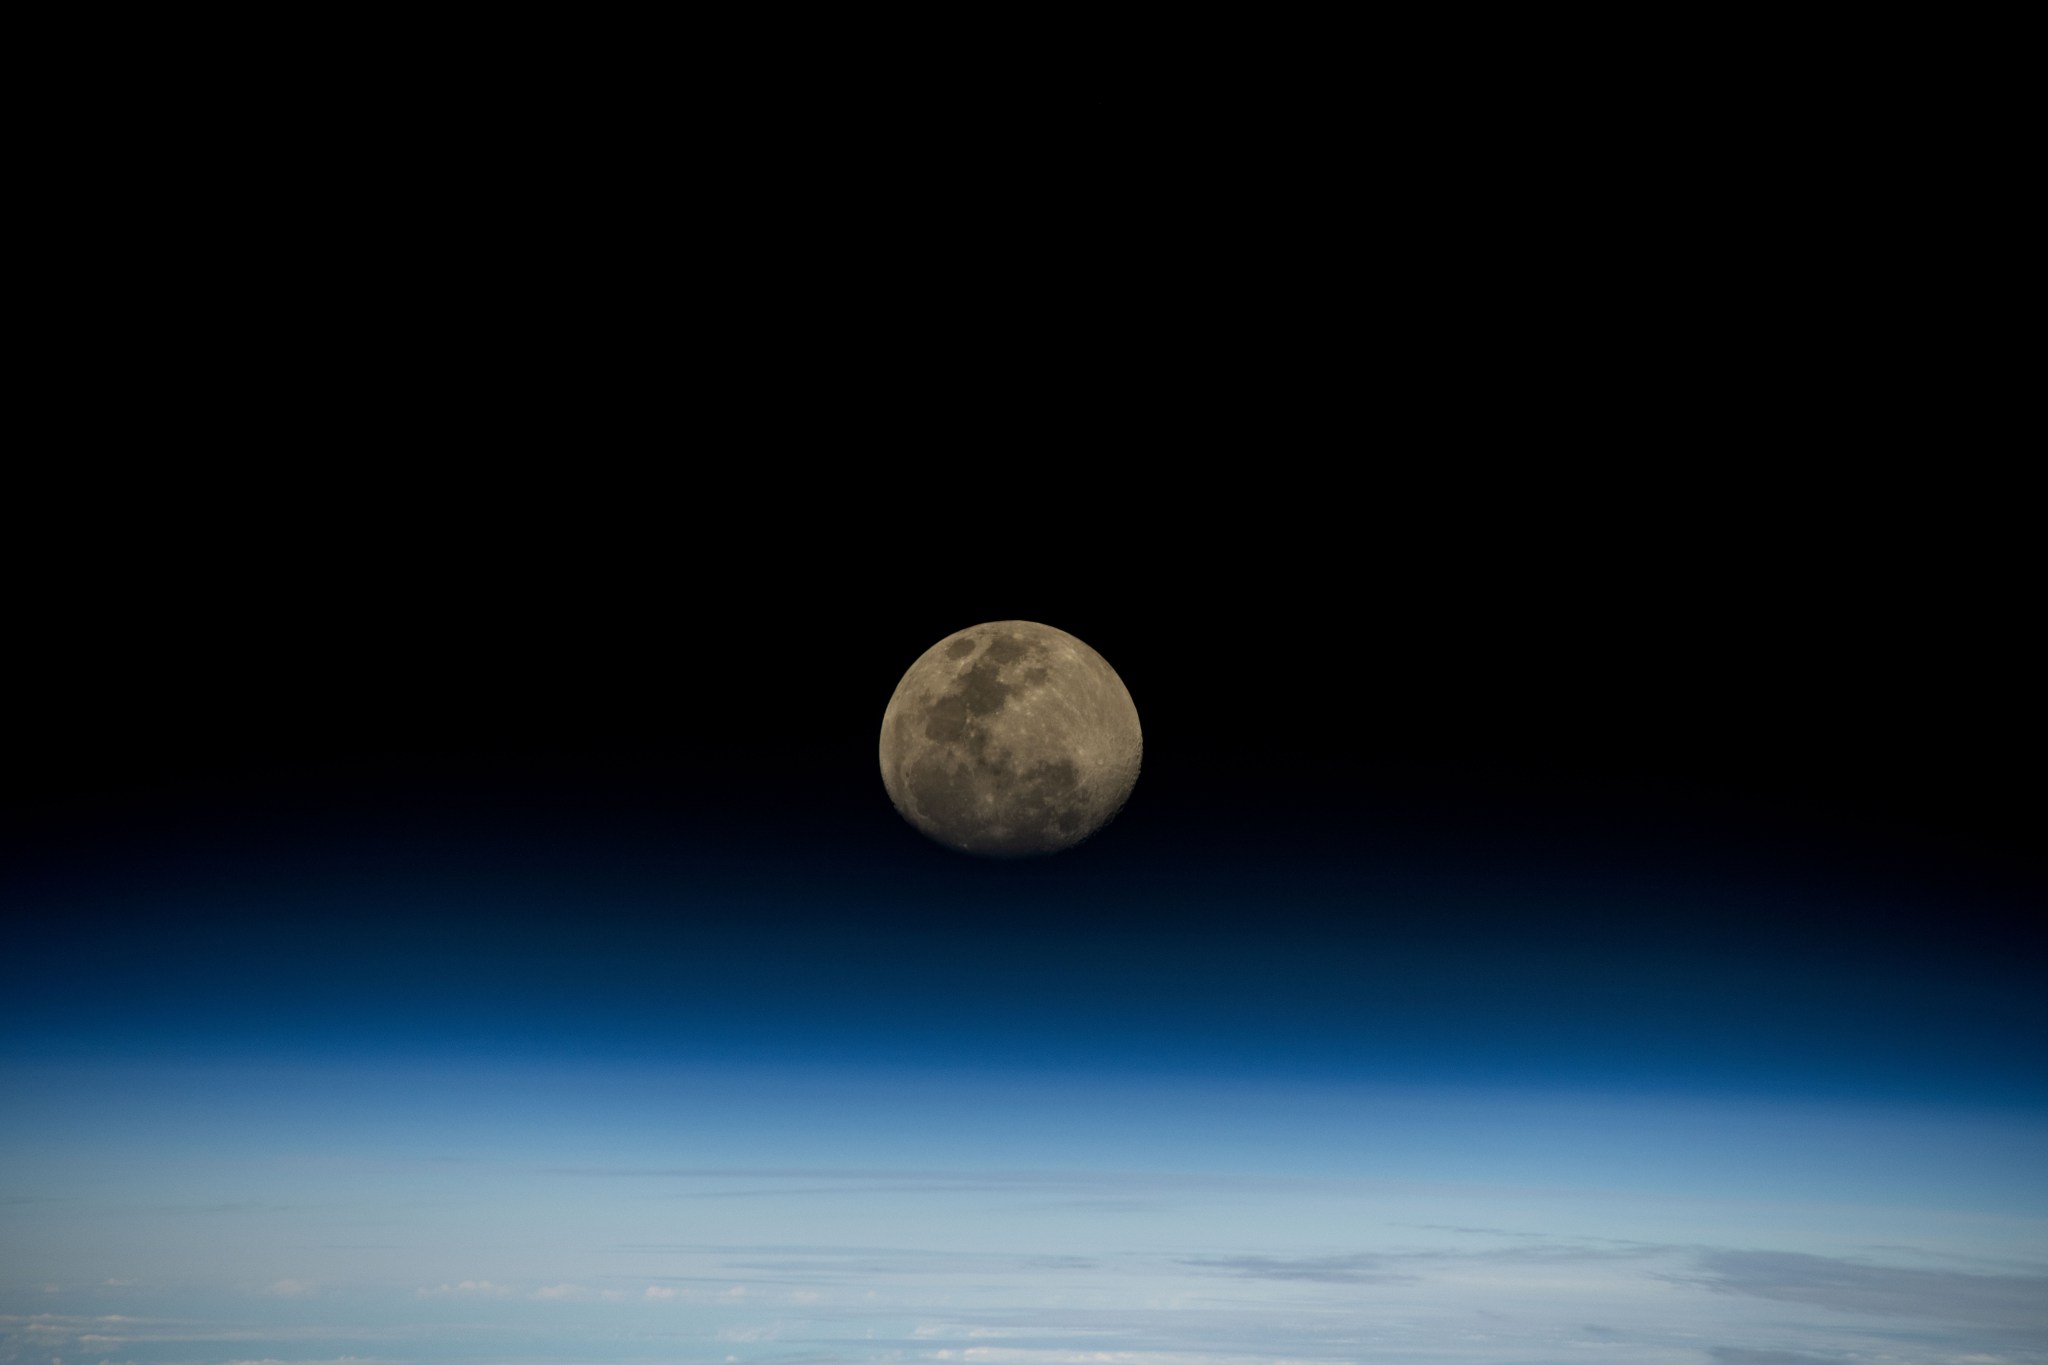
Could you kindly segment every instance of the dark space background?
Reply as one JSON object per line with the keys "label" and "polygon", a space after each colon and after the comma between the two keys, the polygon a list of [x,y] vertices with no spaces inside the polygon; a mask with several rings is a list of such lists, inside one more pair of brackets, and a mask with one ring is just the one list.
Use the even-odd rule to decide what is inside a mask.
{"label": "dark space background", "polygon": [[[2038,671],[2027,659],[2021,548],[1952,500],[1680,473],[1668,456],[1599,468],[1448,453],[1410,415],[1388,431],[1363,416],[1314,440],[1175,424],[1146,444],[1025,437],[899,461],[884,440],[714,441],[683,434],[605,477],[566,439],[548,462],[446,482],[297,477],[264,505],[193,489],[119,524],[89,516],[16,625],[17,726],[6,765],[6,894],[39,910],[14,920],[9,1050],[565,1056],[639,1054],[1601,1084],[2031,1102],[2042,1097]],[[1090,845],[1032,865],[980,863],[929,846],[892,812],[874,767],[878,717],[902,668],[950,630],[1004,616],[1048,621],[1096,645],[1127,681],[1146,728],[1146,765],[1127,811]],[[28,964],[89,963],[92,988]]]}
{"label": "dark space background", "polygon": [[[947,1061],[2039,1100],[2044,1072],[2037,531],[1995,453],[1978,374],[1928,327],[1932,284],[1872,274],[1886,247],[1810,181],[1762,165],[1733,199],[1650,159],[1585,161],[1501,144],[1498,173],[1466,177],[1391,153],[1369,163],[1370,219],[1311,165],[1228,151],[1266,190],[1205,209],[1183,167],[1090,180],[1097,217],[965,172],[944,213],[884,220],[891,176],[723,199],[688,227],[641,179],[585,166],[584,195],[537,204],[503,168],[412,154],[360,202],[282,161],[258,216],[225,233],[186,224],[107,256],[121,327],[76,329],[76,427],[12,505],[11,727],[0,769],[0,895],[17,906],[0,1040],[11,1051],[665,1055]],[[1037,865],[980,864],[928,846],[887,805],[874,735],[901,670],[950,630],[1006,616],[1046,621],[1088,641],[1121,672],[1146,726],[1146,763],[1130,807],[1091,845]],[[191,165],[176,194],[199,203],[215,168]]]}

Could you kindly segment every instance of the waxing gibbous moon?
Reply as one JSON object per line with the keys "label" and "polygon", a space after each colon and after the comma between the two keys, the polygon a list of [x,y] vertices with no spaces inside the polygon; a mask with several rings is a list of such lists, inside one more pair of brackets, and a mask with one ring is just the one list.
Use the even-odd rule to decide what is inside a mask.
{"label": "waxing gibbous moon", "polygon": [[899,814],[929,837],[958,851],[995,857],[1024,857],[1060,851],[1086,839],[1109,822],[1127,801],[1138,775],[1143,741],[1136,708],[1120,677],[1103,657],[1076,637],[1040,623],[1012,620],[980,624],[947,636],[922,654],[902,677],[884,712],[879,749],[883,783]]}

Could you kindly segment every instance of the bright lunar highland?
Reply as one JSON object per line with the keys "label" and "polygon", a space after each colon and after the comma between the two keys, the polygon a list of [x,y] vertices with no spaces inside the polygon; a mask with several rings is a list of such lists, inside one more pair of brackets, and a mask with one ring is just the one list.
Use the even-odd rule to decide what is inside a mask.
{"label": "bright lunar highland", "polygon": [[914,662],[898,684],[883,717],[879,749],[883,784],[900,814],[931,839],[963,852],[998,857],[1023,857],[1059,851],[1084,840],[1110,821],[1129,798],[1139,771],[1143,743],[1137,710],[1120,677],[1099,653],[1074,636],[1044,624],[1012,620],[980,624],[945,637]]}

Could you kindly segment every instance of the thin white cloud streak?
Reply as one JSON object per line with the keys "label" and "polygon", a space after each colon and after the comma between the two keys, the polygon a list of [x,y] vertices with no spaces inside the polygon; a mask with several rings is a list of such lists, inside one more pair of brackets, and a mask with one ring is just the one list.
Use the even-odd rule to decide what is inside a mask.
{"label": "thin white cloud streak", "polygon": [[516,1292],[512,1287],[482,1279],[466,1279],[459,1282],[442,1284],[436,1287],[422,1287],[416,1291],[416,1297],[423,1299],[442,1298],[509,1298]]}
{"label": "thin white cloud streak", "polygon": [[[599,1320],[648,1324],[745,1349],[769,1345],[793,1358],[866,1362],[898,1357],[974,1365],[1266,1365],[1283,1360],[1325,1365],[1393,1358],[1439,1365],[1552,1365],[1602,1351],[1637,1365],[1818,1365],[1853,1359],[1896,1365],[2048,1365],[2048,1319],[2035,1304],[2048,1299],[2048,1278],[1905,1267],[1874,1260],[1592,1239],[1577,1241],[1456,1224],[1448,1245],[1402,1245],[1386,1232],[1354,1249],[1109,1253],[1067,1259],[982,1254],[971,1276],[938,1273],[956,1254],[858,1247],[734,1246],[691,1252],[704,1278],[449,1278],[412,1291],[393,1285],[372,1311],[402,1316],[406,1301],[462,1301],[484,1360],[489,1340],[549,1342],[554,1354],[574,1359],[578,1335]],[[0,1345],[64,1355],[117,1356],[143,1342],[238,1343],[249,1360],[286,1356],[288,1339],[357,1345],[366,1359],[434,1338],[424,1302],[419,1321],[350,1329],[365,1287],[321,1285],[322,1293],[272,1304],[266,1311],[339,1319],[317,1329],[303,1319],[280,1328],[123,1320],[107,1315],[0,1317]],[[804,1286],[808,1265],[827,1278]]]}
{"label": "thin white cloud streak", "polygon": [[1254,1355],[1152,1351],[1114,1351],[991,1347],[978,1346],[959,1349],[942,1349],[925,1353],[927,1359],[990,1365],[1330,1365],[1327,1361],[1298,1361],[1266,1354]]}

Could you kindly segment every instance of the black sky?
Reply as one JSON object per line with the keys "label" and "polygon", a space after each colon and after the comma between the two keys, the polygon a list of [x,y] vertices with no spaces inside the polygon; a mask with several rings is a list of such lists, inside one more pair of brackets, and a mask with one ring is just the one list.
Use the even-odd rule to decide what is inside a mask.
{"label": "black sky", "polygon": [[[1110,975],[1145,945],[1164,1015],[1186,1019],[1250,932],[1280,943],[1265,990],[1345,1009],[1343,964],[1420,952],[1435,982],[1478,944],[1499,977],[1583,943],[1567,993],[1652,975],[1692,990],[1685,1027],[1704,1031],[1745,962],[1773,964],[1757,997],[1841,996],[1934,962],[1943,997],[2040,974],[2042,674],[2029,649],[2039,576],[2025,501],[1971,464],[1984,439],[1955,375],[1900,349],[1901,331],[1763,325],[1764,272],[1677,270],[1651,238],[1626,249],[1529,235],[1512,261],[1416,225],[1360,292],[1278,251],[1205,291],[1198,254],[1164,244],[1138,270],[972,267],[957,298],[791,251],[774,271],[706,269],[701,294],[620,275],[598,254],[577,297],[509,291],[486,246],[460,268],[286,272],[295,293],[174,303],[190,326],[79,409],[105,446],[200,453],[122,466],[74,457],[22,492],[13,546],[15,725],[5,754],[3,876],[25,904],[97,877],[146,886],[169,865],[341,867],[363,849],[408,868],[568,869],[593,885],[654,866],[673,881],[702,861],[815,883],[727,956],[810,935],[818,964],[845,948],[843,885],[912,887],[877,911],[939,971],[998,941],[1017,955],[1016,988],[1085,958]],[[909,661],[953,629],[1005,616],[1047,621],[1095,645],[1124,676],[1146,726],[1146,763],[1130,807],[1096,842],[1009,878],[930,848],[888,809],[874,764],[881,708]],[[63,955],[127,934],[130,985],[185,971],[196,986],[306,955],[311,938],[251,938],[257,910],[217,910],[215,959],[189,953],[143,895],[106,914],[45,917],[24,931],[23,951]],[[383,908],[338,952],[372,986],[406,992],[370,945],[417,928],[462,943],[484,911]],[[520,924],[526,980],[549,964],[553,901]],[[580,966],[597,1000],[619,955]],[[1779,322],[1825,311],[1810,291]]]}
{"label": "black sky", "polygon": [[1148,739],[1146,804],[1228,804],[1235,824],[1338,818],[1349,802],[1412,783],[1419,801],[1527,803],[1699,801],[1867,837],[1968,845],[2009,861],[2037,850],[2030,770],[2040,755],[2022,546],[2001,542],[1999,508],[1973,529],[1964,507],[1912,507],[1913,487],[1891,489],[1881,517],[1860,517],[1818,489],[1713,490],[1639,498],[1590,470],[1568,484],[1524,470],[1389,479],[1364,455],[1277,480],[1252,453],[1111,488],[1108,454],[1018,463],[1007,499],[980,463],[977,496],[891,504],[894,470],[805,486],[801,465],[732,450],[679,468],[766,461],[744,481],[585,487],[557,506],[549,480],[439,488],[420,506],[415,485],[298,492],[294,504],[230,512],[174,506],[152,525],[82,516],[68,554],[41,564],[16,616],[16,674],[24,689],[6,794],[15,819],[93,818],[96,804],[339,775],[541,774],[582,770],[662,786],[668,765],[719,773],[700,799],[723,802],[727,780],[801,806],[840,781],[867,786],[873,723],[903,667],[934,639],[979,619],[1040,618],[1098,644],[1139,699]]}

